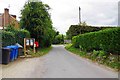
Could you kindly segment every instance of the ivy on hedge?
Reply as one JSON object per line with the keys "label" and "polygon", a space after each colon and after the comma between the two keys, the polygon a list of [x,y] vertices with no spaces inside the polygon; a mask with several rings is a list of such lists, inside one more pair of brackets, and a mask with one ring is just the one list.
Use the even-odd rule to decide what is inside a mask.
{"label": "ivy on hedge", "polygon": [[119,47],[120,49],[120,28],[113,28],[111,29],[107,29],[95,32],[92,32],[83,34],[73,37],[72,42],[74,47],[76,48],[80,48],[86,51],[101,50],[103,50],[107,52],[115,53],[119,53],[120,51]]}

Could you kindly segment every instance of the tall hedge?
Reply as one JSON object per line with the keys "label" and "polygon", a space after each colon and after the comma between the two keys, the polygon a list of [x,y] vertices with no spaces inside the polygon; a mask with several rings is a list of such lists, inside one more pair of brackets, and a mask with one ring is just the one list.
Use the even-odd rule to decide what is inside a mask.
{"label": "tall hedge", "polygon": [[21,30],[17,30],[15,31],[15,35],[16,43],[18,43],[22,45],[23,47],[24,43],[24,38],[30,38],[30,34],[29,31],[22,29]]}
{"label": "tall hedge", "polygon": [[113,28],[111,29],[107,29],[95,32],[91,32],[89,33],[83,34],[73,37],[72,42],[74,47],[79,48],[80,48],[87,51],[98,50],[103,50],[107,52],[115,53],[119,53],[120,51],[120,28]]}
{"label": "tall hedge", "polygon": [[15,45],[13,44],[18,43],[22,45],[24,44],[24,38],[29,38],[30,36],[30,35],[29,31],[22,29],[20,30],[7,31],[3,31],[2,34],[2,46],[4,47],[10,45]]}
{"label": "tall hedge", "polygon": [[15,42],[15,37],[14,33],[7,31],[3,31],[2,34],[2,45],[3,47],[14,44],[16,41]]}

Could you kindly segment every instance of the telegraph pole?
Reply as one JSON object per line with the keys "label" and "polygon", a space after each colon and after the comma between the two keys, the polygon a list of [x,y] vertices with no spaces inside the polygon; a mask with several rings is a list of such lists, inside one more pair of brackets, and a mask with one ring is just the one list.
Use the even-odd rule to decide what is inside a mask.
{"label": "telegraph pole", "polygon": [[81,22],[81,8],[79,6],[79,25]]}
{"label": "telegraph pole", "polygon": [[8,6],[8,9],[10,9],[10,3]]}
{"label": "telegraph pole", "polygon": [[120,0],[118,3],[118,25],[120,28]]}

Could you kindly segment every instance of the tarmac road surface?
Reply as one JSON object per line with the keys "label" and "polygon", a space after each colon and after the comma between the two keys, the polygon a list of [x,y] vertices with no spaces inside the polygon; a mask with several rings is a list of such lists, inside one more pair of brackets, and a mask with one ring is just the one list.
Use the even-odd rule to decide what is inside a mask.
{"label": "tarmac road surface", "polygon": [[80,57],[65,50],[63,45],[53,45],[53,49],[46,55],[41,57],[35,58],[19,59],[7,65],[2,65],[2,77],[5,78],[118,78],[118,73],[113,71],[100,66],[95,64],[90,61]]}

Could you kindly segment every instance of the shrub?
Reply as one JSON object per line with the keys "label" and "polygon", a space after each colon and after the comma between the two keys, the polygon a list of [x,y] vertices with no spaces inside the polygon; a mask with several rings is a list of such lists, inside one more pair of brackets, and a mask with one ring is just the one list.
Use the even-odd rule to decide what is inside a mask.
{"label": "shrub", "polygon": [[56,38],[53,40],[53,44],[63,44],[64,42],[64,36],[60,34],[54,37]]}
{"label": "shrub", "polygon": [[105,57],[106,56],[106,52],[101,50],[99,51],[99,55],[97,56],[101,57]]}
{"label": "shrub", "polygon": [[119,47],[120,49],[120,28],[116,28],[114,29],[105,30],[102,34],[102,38],[103,37],[101,40],[101,44],[100,48],[105,51],[113,53],[119,53],[120,51]]}
{"label": "shrub", "polygon": [[15,31],[15,35],[16,43],[18,43],[22,45],[23,47],[24,43],[24,38],[30,38],[30,34],[29,31],[22,29],[21,30],[17,30]]}
{"label": "shrub", "polygon": [[74,36],[76,37],[73,37],[72,41],[73,47],[78,48],[79,48],[80,41],[79,40],[79,36]]}
{"label": "shrub", "polygon": [[120,56],[116,55],[108,54],[104,51],[100,50],[93,50],[93,52],[87,53],[83,51],[82,51],[78,48],[73,47],[72,44],[68,44],[65,48],[70,51],[76,54],[81,56],[82,57],[88,58],[101,64],[103,64],[115,69],[116,70],[120,70],[120,60],[119,62]]}
{"label": "shrub", "polygon": [[8,27],[4,30],[6,31],[13,32],[17,31],[16,30],[13,25],[9,25],[5,26]]}
{"label": "shrub", "polygon": [[104,64],[116,69],[120,70],[120,64],[119,59],[120,57],[116,55],[108,55],[110,56],[106,59]]}
{"label": "shrub", "polygon": [[10,45],[15,44],[16,40],[15,42],[15,35],[11,32],[7,31],[3,31],[2,34],[2,46],[4,47]]}
{"label": "shrub", "polygon": [[79,45],[83,50],[87,51],[98,50],[102,50],[108,52],[115,53],[119,53],[120,51],[119,47],[120,49],[120,28],[113,28],[111,29],[107,29],[95,32],[91,32],[89,33],[83,34],[73,37],[72,42],[72,43],[75,48],[79,48]]}
{"label": "shrub", "polygon": [[99,54],[99,51],[97,51],[93,50],[93,54],[91,55],[91,59],[94,60],[96,59]]}
{"label": "shrub", "polygon": [[22,45],[23,47],[24,42],[24,38],[29,38],[30,36],[30,35],[29,31],[22,29],[15,29],[14,26],[10,25],[9,26],[8,24],[7,29],[4,29],[6,30],[2,32],[2,46],[4,47],[10,45],[15,45],[13,44],[18,43]]}

